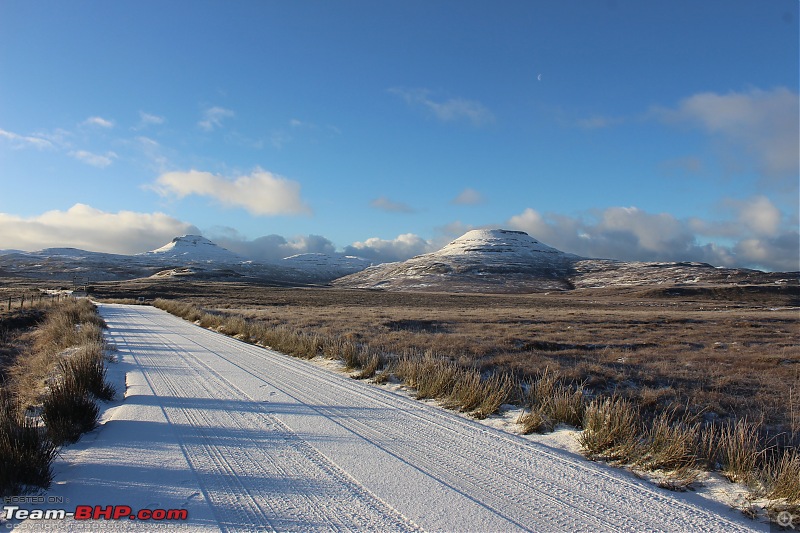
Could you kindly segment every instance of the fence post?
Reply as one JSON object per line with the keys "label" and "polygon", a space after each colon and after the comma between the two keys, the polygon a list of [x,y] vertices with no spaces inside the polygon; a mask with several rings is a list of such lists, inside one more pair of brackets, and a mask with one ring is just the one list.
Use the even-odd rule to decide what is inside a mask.
{"label": "fence post", "polygon": [[8,311],[12,310],[11,309],[12,299],[10,296],[8,299]]}

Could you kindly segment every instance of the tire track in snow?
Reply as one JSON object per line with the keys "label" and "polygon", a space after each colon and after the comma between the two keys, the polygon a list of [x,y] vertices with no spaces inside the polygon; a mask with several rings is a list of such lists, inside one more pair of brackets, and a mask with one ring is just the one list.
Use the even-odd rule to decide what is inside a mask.
{"label": "tire track in snow", "polygon": [[[680,517],[678,530],[696,531],[712,524],[729,531],[752,530],[747,524],[730,520],[681,500],[680,496],[657,489],[643,482],[627,479],[623,472],[609,470],[581,459],[577,460],[526,440],[469,422],[461,417],[373,387],[367,387],[351,379],[332,373],[325,388],[307,386],[320,371],[317,366],[268,350],[270,365],[278,365],[290,372],[280,386],[312,404],[320,403],[313,409],[329,419],[346,419],[351,430],[357,426],[360,435],[376,443],[381,442],[396,456],[413,456],[415,466],[466,496],[476,490],[481,494],[480,498],[492,511],[519,526],[519,521],[509,518],[505,510],[519,504],[524,506],[514,512],[522,515],[524,524],[536,524],[545,518],[554,530],[581,529],[618,529],[622,523],[632,530],[646,531],[675,530],[675,525],[665,526],[664,516],[677,515],[676,508],[683,508],[685,514]],[[230,363],[257,376],[261,373],[256,362],[265,360],[265,350],[222,336],[204,344],[221,357],[238,346],[236,361]],[[371,404],[379,403],[408,415],[400,418],[400,428],[383,420],[371,420],[365,423],[359,418],[347,417],[346,410],[353,407],[352,396],[362,396]],[[447,430],[459,443],[461,454],[452,454],[452,440],[434,438],[422,442],[426,432],[418,424],[424,424],[432,434]],[[496,446],[498,440],[506,441],[514,451],[513,455],[485,453],[487,447]],[[647,495],[644,506],[619,506],[633,492]],[[586,478],[587,472],[593,481],[594,490],[575,490],[575,483]],[[492,462],[477,469],[463,457],[486,457]],[[419,437],[408,444],[407,434],[414,434]],[[245,352],[255,358],[248,363]],[[576,509],[581,518],[575,520]]]}
{"label": "tire track in snow", "polygon": [[[197,365],[197,356],[175,341],[176,337],[143,317],[125,316],[107,310],[104,314],[111,327],[110,336],[122,350],[129,351],[143,370],[156,398],[177,433],[183,450],[213,506],[222,530],[325,531],[402,531],[415,529],[393,511],[345,476],[312,448],[300,440],[286,427],[226,380],[214,375],[205,364]],[[120,320],[144,327],[146,334],[115,333],[114,322]],[[146,337],[146,343],[136,337]]]}
{"label": "tire track in snow", "polygon": [[[751,531],[747,524],[718,515],[628,476],[472,422],[458,416],[313,366],[308,363],[207,331],[153,309],[135,307],[149,338],[158,337],[172,357],[183,361],[192,378],[183,381],[205,388],[208,397],[244,397],[259,409],[238,417],[234,425],[242,430],[254,422],[249,416],[272,420],[282,432],[312,450],[314,455],[342,475],[341,479],[372,494],[426,529],[476,531],[526,529],[541,531],[590,530],[685,531],[708,530]],[[249,461],[268,460],[246,452],[222,470],[248,469]],[[315,505],[307,505],[306,513],[314,514]],[[195,392],[178,388],[170,394]],[[155,361],[142,361],[147,371]],[[186,424],[196,423],[184,412]]]}

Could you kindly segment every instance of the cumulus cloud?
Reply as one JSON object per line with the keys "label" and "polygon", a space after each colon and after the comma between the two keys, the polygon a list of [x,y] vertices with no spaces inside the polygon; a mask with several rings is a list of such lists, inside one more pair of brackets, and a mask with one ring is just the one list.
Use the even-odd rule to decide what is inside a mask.
{"label": "cumulus cloud", "polygon": [[195,226],[161,213],[142,213],[127,211],[113,213],[105,212],[84,204],[76,204],[66,211],[57,210],[49,211],[37,216],[27,218],[0,212],[0,248],[32,251],[49,247],[72,247],[95,251],[126,254],[139,253],[160,247],[179,235],[200,232]]}
{"label": "cumulus cloud", "polygon": [[483,195],[477,191],[471,188],[466,188],[450,202],[456,205],[477,205],[485,203],[485,199]]}
{"label": "cumulus cloud", "polygon": [[415,234],[407,233],[390,240],[382,239],[375,237],[369,238],[362,242],[356,242],[344,248],[344,253],[364,258],[377,263],[402,261],[414,256],[434,251],[437,247],[432,243]]}
{"label": "cumulus cloud", "polygon": [[480,126],[494,121],[494,116],[491,111],[477,101],[460,98],[452,98],[440,101],[433,100],[430,95],[430,91],[423,89],[414,89],[392,88],[388,92],[400,97],[410,105],[425,108],[438,119],[444,122],[448,122],[464,120],[476,126]]}
{"label": "cumulus cloud", "polygon": [[405,203],[393,201],[384,196],[375,199],[370,202],[370,206],[377,209],[389,212],[402,213],[411,213],[415,212],[415,209]]}
{"label": "cumulus cloud", "polygon": [[296,236],[288,239],[280,235],[274,234],[259,237],[252,240],[245,239],[235,230],[231,228],[214,228],[210,233],[212,240],[216,243],[244,257],[258,261],[275,262],[293,255],[305,253],[332,253],[336,251],[333,243],[328,239],[322,236],[316,235]]}
{"label": "cumulus cloud", "polygon": [[22,135],[12,132],[6,130],[0,129],[0,139],[3,139],[10,144],[12,148],[19,149],[30,147],[40,149],[53,147],[53,143],[41,136],[30,136]]}
{"label": "cumulus cloud", "polygon": [[211,131],[222,126],[223,120],[235,116],[235,113],[231,110],[225,108],[214,106],[216,107],[207,108],[203,114],[203,119],[198,122],[198,126],[205,131]]}
{"label": "cumulus cloud", "polygon": [[83,121],[80,125],[87,126],[93,126],[108,129],[114,128],[114,122],[105,118],[97,116],[92,116]]}
{"label": "cumulus cloud", "polygon": [[112,164],[114,159],[118,157],[116,153],[110,151],[103,155],[92,153],[84,150],[70,151],[68,155],[87,164],[100,168],[104,168]]}
{"label": "cumulus cloud", "polygon": [[769,91],[753,89],[748,92],[731,92],[727,94],[708,92],[695,94],[683,100],[673,109],[658,108],[653,110],[654,114],[667,123],[685,123],[694,125],[707,132],[720,142],[731,154],[745,152],[755,159],[757,168],[765,177],[773,179],[791,179],[795,186],[799,170],[800,150],[800,133],[797,126],[797,118],[800,111],[799,95],[783,86]]}
{"label": "cumulus cloud", "polygon": [[612,207],[590,213],[585,217],[569,217],[552,214],[543,214],[530,208],[510,218],[507,223],[510,227],[524,231],[550,245],[581,256],[646,261],[698,261],[720,266],[758,268],[770,270],[794,271],[800,269],[800,243],[797,230],[766,197],[759,196],[745,200],[729,200],[724,203],[728,208],[728,218],[723,220],[679,219],[668,213],[650,213],[635,207]]}
{"label": "cumulus cloud", "polygon": [[227,207],[241,207],[254,215],[290,215],[311,213],[310,209],[303,201],[300,195],[300,187],[299,183],[258,168],[249,175],[237,177],[233,179],[197,170],[169,172],[160,175],[152,188],[163,196],[174,196],[180,199],[190,195],[197,195],[212,198]]}

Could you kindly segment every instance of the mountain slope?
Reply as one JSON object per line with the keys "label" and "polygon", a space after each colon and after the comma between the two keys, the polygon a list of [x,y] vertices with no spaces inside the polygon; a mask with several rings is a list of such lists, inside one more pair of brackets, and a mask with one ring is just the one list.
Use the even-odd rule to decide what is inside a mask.
{"label": "mountain slope", "polygon": [[299,254],[272,264],[249,260],[226,249],[201,236],[195,235],[183,235],[155,250],[133,255],[121,255],[87,251],[74,248],[50,248],[34,252],[8,251],[0,255],[0,270],[6,275],[55,280],[90,282],[127,280],[151,277],[165,280],[178,280],[186,278],[216,280],[220,281],[248,279],[257,282],[290,286],[326,283],[331,280],[360,270],[368,266],[368,262],[362,259],[341,254]]}
{"label": "mountain slope", "polygon": [[362,258],[336,253],[332,254],[324,253],[304,253],[287,257],[281,260],[280,264],[315,276],[319,279],[329,281],[344,276],[361,271],[370,266],[370,262]]}
{"label": "mountain slope", "polygon": [[378,265],[335,281],[336,286],[358,288],[377,288],[402,290],[466,291],[489,292],[531,292],[543,290],[567,290],[572,288],[569,278],[574,263],[583,258],[565,253],[541,243],[524,232],[499,229],[487,230],[472,230],[435,252],[418,256],[403,262]]}
{"label": "mountain slope", "polygon": [[246,261],[244,258],[214,243],[208,239],[197,235],[185,235],[175,238],[169,243],[155,250],[137,255],[153,259],[171,261],[178,259],[183,261],[194,262],[240,263]]}
{"label": "mountain slope", "polygon": [[472,230],[436,252],[418,256],[403,262],[379,265],[334,281],[335,286],[351,288],[499,293],[519,293],[604,287],[691,284],[719,285],[724,284],[779,284],[797,280],[797,273],[769,273],[746,269],[718,268],[708,264],[692,262],[629,262],[605,259],[585,258],[563,252],[543,244],[522,231],[496,230]]}

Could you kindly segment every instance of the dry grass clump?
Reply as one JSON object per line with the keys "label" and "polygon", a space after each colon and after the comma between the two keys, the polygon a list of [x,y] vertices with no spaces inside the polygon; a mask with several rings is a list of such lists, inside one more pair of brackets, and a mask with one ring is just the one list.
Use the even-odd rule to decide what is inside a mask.
{"label": "dry grass clump", "polygon": [[800,452],[796,449],[787,450],[781,456],[770,463],[767,469],[767,483],[769,490],[767,493],[767,497],[774,500],[785,500],[790,503],[800,503],[800,471]]}
{"label": "dry grass clump", "polygon": [[105,343],[93,341],[79,347],[73,355],[60,361],[60,375],[69,376],[69,380],[74,380],[77,389],[86,391],[96,399],[107,401],[112,400],[116,394],[115,388],[106,381],[107,369],[105,363]]}
{"label": "dry grass clump", "polygon": [[722,467],[721,471],[730,481],[748,483],[754,479],[759,457],[763,452],[764,448],[758,433],[758,425],[744,420],[740,420],[735,423],[724,426],[719,432],[718,460]]}
{"label": "dry grass clump", "polygon": [[47,436],[43,429],[22,415],[18,406],[9,391],[0,387],[0,458],[0,497],[20,495],[38,488],[48,488],[52,480],[52,464],[58,449]]}
{"label": "dry grass clump", "polygon": [[466,369],[453,361],[439,357],[429,352],[423,355],[415,354],[407,354],[399,359],[391,366],[391,370],[398,378],[416,390],[416,398],[421,399],[432,398],[441,399],[445,407],[470,413],[474,418],[483,419],[498,411],[501,406],[512,398],[515,387],[513,379],[508,374],[496,373],[483,378],[476,369]]}
{"label": "dry grass clump", "polygon": [[641,424],[641,417],[638,409],[627,400],[616,396],[591,400],[586,409],[583,425],[584,430],[579,439],[580,444],[589,455],[623,463],[629,463],[636,457],[642,433]]}
{"label": "dry grass clump", "polygon": [[678,417],[674,410],[660,413],[644,430],[641,447],[636,463],[646,470],[660,470],[679,471],[697,466],[698,452],[698,444],[700,440],[701,424],[688,416]]}
{"label": "dry grass clump", "polygon": [[61,369],[63,373],[61,377],[50,384],[50,388],[43,401],[41,416],[51,440],[58,445],[75,442],[79,439],[82,433],[90,431],[96,427],[99,413],[99,409],[88,390],[84,388],[84,381],[71,364],[62,362]]}
{"label": "dry grass clump", "polygon": [[185,303],[173,300],[158,298],[153,303],[154,306],[163,310],[192,322],[197,322],[202,318],[204,313],[197,307],[189,303]]}
{"label": "dry grass clump", "polygon": [[526,381],[522,387],[525,391],[524,400],[527,411],[520,416],[517,421],[522,427],[522,433],[527,434],[535,432],[540,433],[551,431],[561,422],[575,427],[581,427],[586,407],[586,396],[582,385],[572,386],[562,383],[563,378],[555,371],[547,366],[542,372]]}

